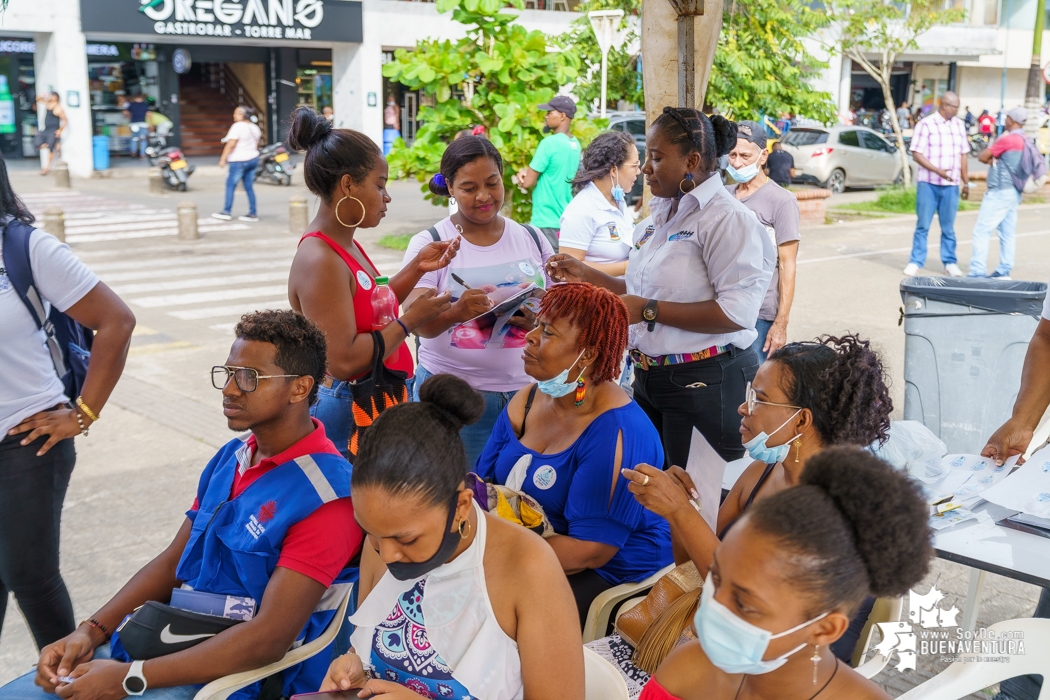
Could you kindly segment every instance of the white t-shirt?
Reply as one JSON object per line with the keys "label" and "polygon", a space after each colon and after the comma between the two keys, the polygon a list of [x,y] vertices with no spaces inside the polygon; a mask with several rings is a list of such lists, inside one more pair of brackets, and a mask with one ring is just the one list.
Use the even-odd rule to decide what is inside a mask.
{"label": "white t-shirt", "polygon": [[634,224],[625,212],[610,203],[592,181],[573,198],[562,214],[559,246],[587,251],[583,260],[588,262],[615,263],[627,260],[631,249]]}
{"label": "white t-shirt", "polygon": [[[73,399],[65,395],[63,385],[57,374],[46,344],[46,335],[37,325],[15,290],[0,261],[0,346],[0,436],[6,437],[7,431],[32,414]],[[99,282],[98,277],[73,254],[67,245],[41,230],[34,230],[30,240],[30,261],[36,286],[49,313],[52,304],[63,312],[83,298]],[[3,243],[0,239],[0,256]]]}
{"label": "white t-shirt", "polygon": [[1050,286],[1048,286],[1048,291],[1046,296],[1044,300],[1044,306],[1042,312],[1042,318],[1050,321]]}
{"label": "white t-shirt", "polygon": [[227,162],[246,162],[258,157],[260,153],[258,146],[261,136],[261,129],[256,125],[248,120],[244,120],[233,123],[225,137],[224,141],[236,140],[233,150],[227,158]]}

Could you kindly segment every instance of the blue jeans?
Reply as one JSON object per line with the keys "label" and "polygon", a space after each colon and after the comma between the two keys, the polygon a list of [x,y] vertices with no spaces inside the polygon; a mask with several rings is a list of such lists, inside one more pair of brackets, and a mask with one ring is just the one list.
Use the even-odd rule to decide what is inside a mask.
{"label": "blue jeans", "polygon": [[344,458],[349,459],[349,453],[348,444],[353,422],[351,407],[352,394],[348,382],[335,380],[331,388],[319,386],[317,399],[310,410],[310,414],[324,425],[326,435],[335,445]]}
{"label": "blue jeans", "polygon": [[914,234],[910,262],[920,267],[924,266],[927,253],[927,237],[934,213],[937,213],[941,230],[940,247],[941,262],[946,265],[957,263],[954,223],[959,203],[959,187],[935,185],[921,181],[917,185],[916,207],[918,220]]}
{"label": "blue jeans", "polygon": [[1006,275],[1010,273],[1015,261],[1017,212],[1021,199],[1021,193],[1012,187],[987,190],[981,203],[979,214],[972,233],[972,252],[969,268],[969,277],[984,277],[987,271],[986,267],[991,232],[997,229],[1000,243],[999,263],[995,271],[1000,275]]}
{"label": "blue jeans", "polygon": [[147,123],[132,123],[130,126],[131,131],[130,152],[131,156],[144,156],[148,141],[149,129]]}
{"label": "blue jeans", "polygon": [[253,181],[258,162],[258,157],[248,161],[228,163],[229,172],[226,183],[226,195],[223,213],[230,214],[232,209],[235,190],[238,182],[242,182],[249,201],[249,216],[255,216],[257,212],[255,194],[253,188]]}
{"label": "blue jeans", "polygon": [[[464,444],[468,467],[473,468],[478,458],[482,454],[496,422],[500,415],[517,391],[505,392],[479,391],[485,401],[485,411],[477,423],[461,428],[460,436]],[[421,386],[425,380],[433,374],[425,369],[421,364],[416,368],[412,399],[416,402],[420,400],[419,393]]]}
{"label": "blue jeans", "polygon": [[752,346],[758,356],[760,363],[764,363],[767,359],[767,355],[763,350],[768,334],[774,322],[761,319],[756,320],[756,329],[758,336]]}
{"label": "blue jeans", "polygon": [[[34,684],[36,669],[12,681],[0,689],[0,700],[55,700],[56,696],[48,693]],[[192,700],[202,686],[198,685],[188,685],[175,687],[152,689],[147,689],[141,697],[145,700]],[[97,648],[94,655],[94,659],[110,659],[110,647],[108,643]]]}

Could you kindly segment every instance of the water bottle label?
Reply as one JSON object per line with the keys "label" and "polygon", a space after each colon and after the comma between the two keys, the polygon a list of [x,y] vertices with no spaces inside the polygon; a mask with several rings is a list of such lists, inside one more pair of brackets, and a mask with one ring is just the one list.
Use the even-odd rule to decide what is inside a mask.
{"label": "water bottle label", "polygon": [[356,274],[357,280],[361,288],[366,291],[371,290],[373,286],[373,280],[365,271],[359,270]]}

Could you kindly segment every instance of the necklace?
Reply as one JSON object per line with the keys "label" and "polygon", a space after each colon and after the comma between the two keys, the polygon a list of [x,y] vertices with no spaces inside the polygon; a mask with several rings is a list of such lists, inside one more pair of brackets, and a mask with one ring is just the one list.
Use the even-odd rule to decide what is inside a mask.
{"label": "necklace", "polygon": [[[819,696],[830,684],[836,676],[839,665],[837,658],[833,672],[829,678],[819,690],[806,700],[813,700]],[[745,682],[746,682],[747,676],[745,675],[735,695],[733,700],[737,700]]]}

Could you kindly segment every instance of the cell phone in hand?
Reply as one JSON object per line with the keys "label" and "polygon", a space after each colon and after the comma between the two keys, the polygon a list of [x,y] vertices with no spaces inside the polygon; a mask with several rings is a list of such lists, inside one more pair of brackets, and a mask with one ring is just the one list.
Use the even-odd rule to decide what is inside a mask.
{"label": "cell phone in hand", "polygon": [[332,691],[298,694],[291,697],[290,700],[359,700],[359,695],[357,690],[342,690],[338,691]]}

